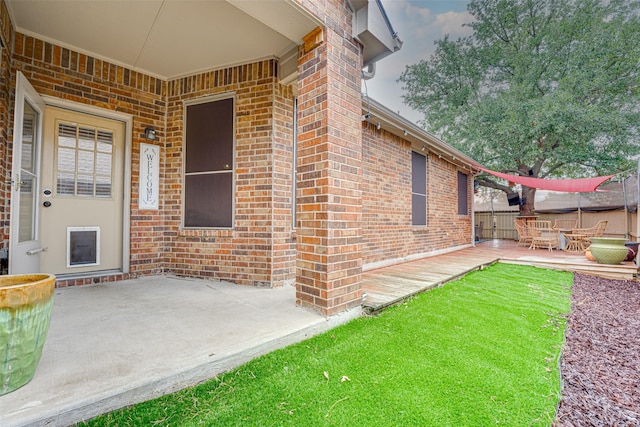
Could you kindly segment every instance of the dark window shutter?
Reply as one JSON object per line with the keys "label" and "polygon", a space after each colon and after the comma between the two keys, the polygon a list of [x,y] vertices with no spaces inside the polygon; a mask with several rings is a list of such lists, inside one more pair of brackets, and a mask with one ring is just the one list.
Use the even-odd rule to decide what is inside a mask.
{"label": "dark window shutter", "polygon": [[458,171],[458,215],[468,215],[468,175]]}
{"label": "dark window shutter", "polygon": [[421,226],[426,225],[426,159],[424,155],[416,152],[412,152],[412,225]]}

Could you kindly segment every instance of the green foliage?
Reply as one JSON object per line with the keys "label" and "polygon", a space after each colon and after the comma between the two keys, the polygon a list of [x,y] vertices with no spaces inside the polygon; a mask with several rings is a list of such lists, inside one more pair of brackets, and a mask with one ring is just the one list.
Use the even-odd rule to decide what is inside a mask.
{"label": "green foliage", "polygon": [[423,294],[376,317],[361,318],[314,338],[269,354],[199,386],[100,417],[87,424],[95,426],[175,425],[258,426],[276,425],[315,426],[328,425],[347,426],[410,426],[551,425],[560,394],[558,362],[570,300],[571,273],[499,264]]}
{"label": "green foliage", "polygon": [[638,140],[640,69],[640,4],[634,0],[472,0],[467,7],[474,20],[468,24],[474,31],[472,36],[454,41],[446,37],[438,42],[435,54],[429,59],[407,67],[399,79],[403,85],[405,103],[426,115],[422,125],[489,168],[527,175],[532,171],[535,177],[576,177],[619,172],[631,167],[632,158],[640,153]]}

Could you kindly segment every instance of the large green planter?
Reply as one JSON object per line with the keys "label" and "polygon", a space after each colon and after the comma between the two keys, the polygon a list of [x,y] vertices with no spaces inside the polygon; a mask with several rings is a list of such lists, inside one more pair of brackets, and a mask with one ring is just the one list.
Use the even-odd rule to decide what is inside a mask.
{"label": "large green planter", "polygon": [[618,264],[625,260],[628,253],[628,249],[625,245],[626,239],[606,237],[592,237],[591,240],[590,250],[592,255],[598,263],[605,264]]}
{"label": "large green planter", "polygon": [[0,396],[15,390],[29,382],[33,377],[41,357],[42,351],[49,327],[55,282],[55,276],[44,274],[34,274],[30,275],[16,275],[0,276]]}

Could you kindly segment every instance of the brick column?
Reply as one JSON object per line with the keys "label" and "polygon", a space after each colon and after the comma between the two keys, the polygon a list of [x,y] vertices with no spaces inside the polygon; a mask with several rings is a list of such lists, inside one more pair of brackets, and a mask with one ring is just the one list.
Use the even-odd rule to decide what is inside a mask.
{"label": "brick column", "polygon": [[297,254],[297,269],[296,273],[297,303],[302,306],[310,307],[327,316],[361,305],[362,293],[360,286],[362,267],[361,241],[362,235],[361,223],[362,219],[361,168],[362,157],[360,76],[361,72],[360,50],[351,36],[351,17],[347,10],[341,10],[341,19],[323,29],[319,28],[306,36],[299,53],[298,101],[299,105]]}
{"label": "brick column", "polygon": [[[0,37],[5,48],[0,48],[0,175],[3,180],[8,179],[11,175],[11,162],[10,158],[11,154],[9,147],[9,139],[12,139],[10,121],[11,86],[12,76],[11,65],[12,48],[11,44],[15,35],[12,24],[5,2],[3,0],[0,4]],[[1,185],[0,190],[0,247],[8,249],[9,243],[10,228],[9,213],[10,209],[11,189],[11,185]]]}

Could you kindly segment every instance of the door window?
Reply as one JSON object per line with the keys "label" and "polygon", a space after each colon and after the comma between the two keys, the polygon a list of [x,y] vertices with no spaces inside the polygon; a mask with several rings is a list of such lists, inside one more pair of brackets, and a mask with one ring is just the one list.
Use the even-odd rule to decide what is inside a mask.
{"label": "door window", "polygon": [[102,198],[108,198],[112,197],[113,145],[113,132],[77,124],[60,122],[57,127],[56,144],[57,157],[56,162],[56,191],[58,196],[68,196]]}
{"label": "door window", "polygon": [[30,241],[35,239],[35,203],[36,201],[35,192],[37,188],[36,161],[36,150],[35,150],[37,114],[38,114],[28,101],[25,101],[22,129],[22,136],[19,180],[16,184],[20,193],[20,214],[18,234],[18,242]]}

